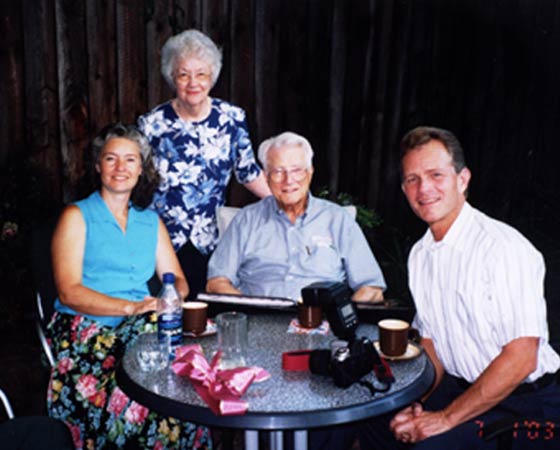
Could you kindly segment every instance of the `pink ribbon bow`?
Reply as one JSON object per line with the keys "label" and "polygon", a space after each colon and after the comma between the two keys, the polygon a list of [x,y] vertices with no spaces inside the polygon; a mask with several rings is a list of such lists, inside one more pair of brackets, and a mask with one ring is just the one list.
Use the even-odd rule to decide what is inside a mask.
{"label": "pink ribbon bow", "polygon": [[172,366],[173,371],[180,376],[187,376],[190,380],[198,394],[215,414],[228,415],[244,414],[248,408],[248,403],[240,399],[253,381],[260,382],[269,378],[270,374],[265,370],[259,367],[242,367],[224,370],[218,368],[221,352],[217,352],[209,365],[199,344],[193,344],[176,348],[176,356]]}

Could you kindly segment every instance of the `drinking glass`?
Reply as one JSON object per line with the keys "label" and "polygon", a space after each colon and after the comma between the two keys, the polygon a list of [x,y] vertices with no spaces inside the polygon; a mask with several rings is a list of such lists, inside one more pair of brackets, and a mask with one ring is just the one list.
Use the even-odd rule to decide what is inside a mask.
{"label": "drinking glass", "polygon": [[142,371],[153,372],[166,368],[169,360],[169,349],[170,345],[169,340],[169,336],[164,335],[161,341],[158,337],[158,333],[154,332],[149,332],[138,335],[134,348],[137,360]]}
{"label": "drinking glass", "polygon": [[219,348],[222,352],[220,364],[220,369],[228,369],[238,367],[242,367],[246,365],[246,354],[248,343],[248,336],[247,317],[245,314],[237,312],[227,312],[216,315],[216,321],[218,332]]}

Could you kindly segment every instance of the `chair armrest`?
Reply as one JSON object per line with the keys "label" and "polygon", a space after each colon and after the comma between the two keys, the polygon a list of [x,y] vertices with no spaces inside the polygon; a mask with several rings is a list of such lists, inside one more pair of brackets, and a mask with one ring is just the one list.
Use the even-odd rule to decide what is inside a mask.
{"label": "chair armrest", "polygon": [[9,419],[13,419],[15,417],[10,403],[6,395],[2,389],[0,389],[0,399],[3,405],[7,415]]}
{"label": "chair armrest", "polygon": [[54,357],[50,346],[47,340],[45,330],[45,317],[43,308],[41,295],[38,291],[36,294],[36,300],[37,314],[35,318],[35,326],[37,333],[41,346],[49,364],[49,368],[54,367]]}

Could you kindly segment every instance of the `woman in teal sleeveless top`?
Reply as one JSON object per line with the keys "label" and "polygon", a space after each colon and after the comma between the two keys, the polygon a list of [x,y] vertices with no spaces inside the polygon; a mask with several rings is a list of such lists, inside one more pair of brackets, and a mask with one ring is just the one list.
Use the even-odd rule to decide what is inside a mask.
{"label": "woman in teal sleeveless top", "polygon": [[160,279],[164,272],[175,272],[177,289],[184,299],[188,293],[188,286],[175,254],[165,227],[155,212],[147,209],[159,180],[152,163],[150,146],[147,140],[135,127],[118,124],[107,128],[93,142],[95,167],[99,175],[99,189],[85,199],[67,207],[62,213],[53,236],[52,249],[54,275],[59,297],[55,303],[55,313],[49,325],[49,331],[56,362],[52,370],[48,393],[48,410],[50,416],[63,420],[70,429],[77,449],[133,448],[211,449],[209,429],[162,416],[131,400],[118,388],[115,378],[115,368],[129,342],[142,332],[154,330],[157,300],[149,294],[147,283],[155,271]]}

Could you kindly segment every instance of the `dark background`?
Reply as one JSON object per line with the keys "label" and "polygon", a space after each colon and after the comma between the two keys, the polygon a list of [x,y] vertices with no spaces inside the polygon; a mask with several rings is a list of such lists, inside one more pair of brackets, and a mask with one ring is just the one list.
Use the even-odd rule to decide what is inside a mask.
{"label": "dark background", "polygon": [[[313,191],[328,187],[331,193],[349,193],[354,202],[375,210],[384,223],[366,233],[389,281],[389,295],[407,300],[405,263],[408,250],[425,228],[411,213],[402,194],[398,174],[398,140],[412,126],[426,124],[449,128],[461,139],[473,176],[470,189],[471,204],[521,230],[545,256],[548,271],[546,288],[553,337],[560,336],[560,308],[556,299],[560,293],[560,203],[557,148],[560,107],[560,6],[556,0],[25,0],[0,3],[0,224],[4,229],[0,243],[0,302],[1,366],[17,366],[10,350],[33,340],[33,330],[19,337],[33,293],[27,247],[30,229],[58,211],[61,205],[84,195],[88,188],[89,140],[106,124],[120,120],[128,123],[172,95],[160,75],[159,50],[169,36],[192,26],[208,33],[224,51],[224,68],[212,95],[235,103],[246,109],[254,147],[268,136],[290,129],[308,137],[316,153]],[[229,204],[242,205],[255,199],[235,183],[229,191]]]}

